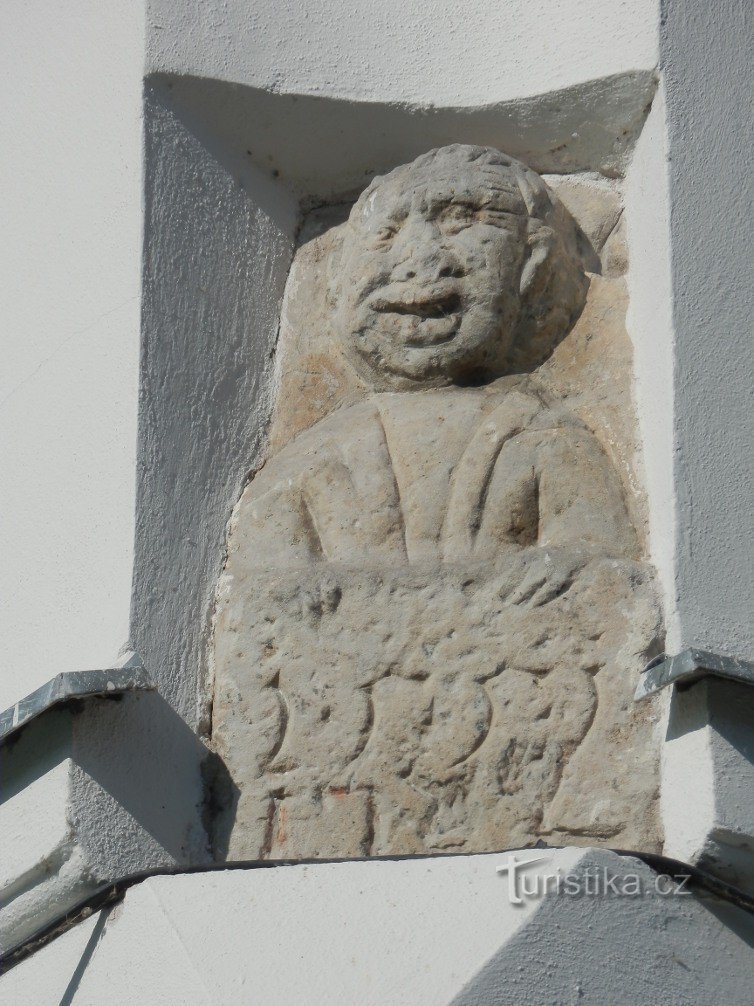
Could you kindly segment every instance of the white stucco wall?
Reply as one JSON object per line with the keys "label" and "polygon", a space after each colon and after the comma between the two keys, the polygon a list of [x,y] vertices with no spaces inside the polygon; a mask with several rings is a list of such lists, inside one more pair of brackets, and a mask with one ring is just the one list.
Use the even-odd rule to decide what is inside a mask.
{"label": "white stucco wall", "polygon": [[[107,1006],[262,1003],[266,1006],[330,1006],[334,1003],[367,1006],[542,1006],[546,1003],[627,1006],[652,1003],[749,1005],[754,977],[754,916],[697,888],[695,894],[669,894],[674,885],[640,861],[605,850],[566,849],[520,850],[515,859],[532,863],[518,874],[519,904],[512,904],[509,895],[509,854],[290,865],[149,878],[127,890],[124,899],[24,961],[0,980],[3,1001],[49,1006],[52,991],[67,989],[61,1002],[78,1006]],[[551,880],[545,893],[545,878],[559,874],[564,886],[558,895]],[[51,981],[62,972],[68,983]],[[564,893],[575,880],[577,893]]]}
{"label": "white stucco wall", "polygon": [[147,7],[146,68],[149,90],[142,389],[132,641],[161,690],[191,723],[206,724],[206,645],[212,594],[222,562],[225,525],[244,479],[263,457],[271,372],[269,365],[299,200],[315,202],[357,191],[376,173],[449,141],[492,143],[545,171],[622,170],[653,93],[657,49],[655,1],[637,0],[632,4],[551,0],[543,5],[482,3],[471,12],[449,2],[415,3],[285,5],[155,0]]}
{"label": "white stucco wall", "polygon": [[260,463],[271,402],[272,364],[280,307],[293,249],[298,204],[286,190],[231,154],[172,104],[166,88],[150,87],[145,107],[145,231],[136,520],[131,641],[163,696],[194,726],[206,719],[205,650],[214,593],[224,557],[226,526],[249,472]]}
{"label": "white stucco wall", "polygon": [[0,160],[0,276],[4,354],[0,370],[2,503],[1,542],[0,709],[10,705],[57,672],[110,665],[127,639],[133,547],[140,296],[141,162],[141,85],[143,54],[143,8],[139,0],[72,0],[64,5],[48,0],[5,3],[0,46],[2,156]]}
{"label": "white stucco wall", "polygon": [[[2,202],[4,319],[9,338],[2,386],[5,517],[3,522],[4,654],[0,707],[32,689],[55,672],[110,663],[126,638],[133,550],[141,248],[140,97],[144,43],[142,3],[77,1],[64,12],[47,0],[32,8],[15,2],[6,21],[4,71],[7,92],[19,97],[6,103]],[[752,307],[746,296],[746,216],[751,180],[737,171],[751,128],[745,95],[751,91],[747,45],[752,16],[740,0],[726,0],[714,18],[697,4],[664,20],[661,32],[669,104],[658,94],[627,181],[627,204],[632,246],[631,327],[637,349],[637,390],[651,508],[653,554],[665,586],[669,650],[693,643],[745,656],[751,652],[752,578],[746,574],[753,546],[744,525],[753,481],[746,464],[751,381],[746,364]],[[336,102],[322,121],[335,131],[360,121],[359,101],[408,110],[408,119],[384,119],[388,136],[368,156],[418,130],[425,146],[443,138],[445,129],[473,129],[483,141],[491,121],[457,114],[459,109],[491,109],[503,123],[516,102],[609,76],[652,71],[659,54],[656,0],[481,3],[470,13],[447,1],[350,5],[323,0],[308,6],[150,0],[146,20],[146,73],[230,82],[273,96],[298,94],[358,103],[341,121]],[[416,106],[445,109],[437,138]],[[311,177],[305,151],[291,148],[288,166]],[[718,114],[722,80],[740,98]],[[193,674],[194,646],[171,674]],[[206,584],[193,618],[205,618]],[[670,142],[670,174],[664,168],[665,128]],[[273,321],[265,319],[260,347],[267,346]],[[178,705],[188,714],[193,682]],[[325,163],[316,184],[324,191]],[[673,323],[680,337],[675,358]]]}
{"label": "white stucco wall", "polygon": [[[12,0],[4,23],[2,65],[4,84],[0,263],[7,348],[2,377],[4,505],[1,708],[59,671],[109,664],[130,633],[168,700],[195,726],[204,711],[198,682],[213,587],[222,559],[224,524],[248,468],[261,458],[277,309],[294,236],[294,196],[238,163],[232,151],[161,92],[152,112],[153,159],[148,161],[147,195],[153,200],[145,249],[144,358],[139,358],[142,259],[141,104],[143,5],[139,0],[72,0],[68,5]],[[751,9],[745,0],[722,0],[716,6],[678,0],[661,26],[664,83],[640,139],[625,187],[631,254],[631,312],[653,552],[664,585],[671,651],[692,644],[751,657],[752,559],[751,387],[751,174],[741,170],[751,151]],[[549,0],[540,4],[484,0],[471,10],[448,0],[343,4],[334,0],[287,4],[233,0],[151,0],[147,32],[147,70],[163,84],[182,75],[216,88],[204,107],[220,107],[235,84],[272,98],[301,94],[327,101],[385,103],[407,115],[366,122],[387,162],[410,156],[407,138],[429,121],[426,106],[443,105],[442,129],[488,128],[464,112],[497,103],[494,114],[514,134],[513,103],[611,75],[650,74],[658,59],[657,0]],[[353,880],[328,892],[289,888],[289,916],[271,929],[269,920],[286,898],[270,871],[246,887],[230,875],[148,882],[112,914],[109,942],[82,984],[84,1001],[101,1002],[116,984],[125,1001],[152,996],[159,980],[183,1002],[215,967],[218,985],[258,966],[271,990],[303,973],[284,956],[269,964],[296,912],[310,920],[299,946],[321,966],[322,1002],[332,998],[329,964],[342,975],[342,940],[332,951],[333,932],[350,941],[347,980],[360,993],[369,960],[376,983],[415,979],[419,959],[429,975],[421,990],[437,1002],[456,952],[476,947],[475,968],[495,948],[501,916],[485,873],[477,890],[460,884],[443,907],[423,876],[412,885],[405,877],[423,866],[391,863],[346,865]],[[678,800],[676,854],[697,855],[700,820],[733,833],[729,808],[749,806],[731,750],[752,762],[744,743],[721,745],[706,725],[692,737],[671,737],[666,753],[666,790]],[[660,908],[652,924],[595,925],[587,902],[582,929],[565,925],[544,948],[547,960],[571,960],[561,941],[576,932],[584,947],[605,936],[599,977],[611,991],[614,971],[638,933],[679,939],[652,960],[630,961],[635,979],[659,987],[666,977],[690,987],[707,976],[721,994],[715,965],[738,958],[738,944],[685,934]],[[48,1001],[85,973],[75,962],[92,930],[88,926],[26,963],[23,1001]],[[113,729],[99,737],[108,758],[95,764],[124,774],[139,819],[165,807],[123,757],[124,739]],[[64,815],[52,772],[38,795],[53,823],[23,850],[44,860]],[[98,823],[87,836],[106,859],[128,830],[119,818],[108,832]],[[351,130],[365,106],[356,104],[344,119],[329,117],[324,149],[345,121]],[[302,179],[311,174],[306,140],[287,155]],[[92,765],[76,777],[77,793],[93,808]],[[688,772],[700,750],[730,786],[717,789],[709,764]],[[176,933],[184,921],[191,939],[198,979]],[[215,897],[220,928],[206,941],[207,907]],[[403,971],[394,970],[395,933],[405,933]],[[102,790],[128,813],[112,772]],[[367,884],[363,877],[383,871],[396,882]],[[137,398],[141,375],[141,444],[137,453]],[[424,147],[445,135],[428,129],[418,135]],[[321,194],[330,162],[325,161],[312,192]],[[25,791],[21,816],[38,808]],[[16,845],[25,844],[24,827],[14,822]],[[127,624],[134,562],[133,623]],[[675,751],[683,776],[667,771]],[[162,932],[143,924],[152,917],[165,922]],[[134,985],[121,979],[135,959]],[[448,873],[439,859],[426,872]],[[158,753],[145,768],[167,764]],[[257,925],[256,958],[248,952]],[[134,513],[140,520],[134,557]]]}
{"label": "white stucco wall", "polygon": [[668,652],[677,652],[680,642],[676,577],[677,516],[675,499],[674,400],[672,385],[675,362],[675,335],[673,326],[669,220],[665,92],[660,84],[626,176],[624,198],[629,244],[629,303],[627,326],[634,347],[634,395],[641,438],[644,475],[648,501],[650,551],[659,576],[664,603]]}
{"label": "white stucco wall", "polygon": [[543,0],[535,5],[527,0],[479,0],[473,4],[460,4],[454,0],[357,0],[311,0],[303,4],[264,0],[253,4],[212,0],[150,0],[148,7],[147,72],[192,74],[290,93],[332,95],[358,100],[447,105],[472,105],[542,93],[624,71],[653,68],[657,61],[657,0]]}

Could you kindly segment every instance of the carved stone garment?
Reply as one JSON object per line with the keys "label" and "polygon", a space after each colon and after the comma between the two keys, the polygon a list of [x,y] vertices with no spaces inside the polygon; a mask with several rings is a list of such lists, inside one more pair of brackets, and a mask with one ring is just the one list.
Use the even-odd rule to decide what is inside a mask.
{"label": "carved stone garment", "polygon": [[636,545],[617,478],[593,435],[567,412],[551,404],[532,380],[519,377],[483,388],[376,394],[331,415],[297,437],[254,477],[236,509],[216,615],[213,740],[230,773],[233,795],[217,822],[217,839],[231,858],[349,856],[454,850],[479,851],[526,845],[543,836],[553,843],[583,841],[648,848],[656,844],[654,765],[651,725],[637,717],[632,701],[633,673],[654,647],[661,621],[648,570],[636,561]]}
{"label": "carved stone garment", "polygon": [[636,546],[618,482],[597,441],[581,423],[565,411],[547,405],[530,381],[521,379],[508,391],[460,389],[372,395],[361,403],[339,411],[299,437],[258,473],[242,497],[230,550],[232,562],[272,568],[300,567],[319,562],[389,566],[426,561],[493,558],[501,548],[537,544],[542,546],[578,544],[584,549],[633,556]]}

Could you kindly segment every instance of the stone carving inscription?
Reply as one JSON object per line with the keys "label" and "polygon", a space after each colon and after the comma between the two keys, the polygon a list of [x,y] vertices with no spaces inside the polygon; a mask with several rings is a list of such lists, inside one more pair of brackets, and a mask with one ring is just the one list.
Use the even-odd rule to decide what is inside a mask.
{"label": "stone carving inscription", "polygon": [[553,390],[537,364],[565,337],[584,308],[589,286],[577,228],[553,193],[533,171],[492,149],[460,146],[439,149],[374,181],[355,203],[328,260],[329,351],[361,391],[279,448],[250,482],[234,513],[215,617],[213,740],[234,784],[219,820],[231,858],[285,858],[492,850],[529,844],[541,837],[557,843],[594,842],[647,848],[655,844],[656,765],[650,723],[631,701],[636,674],[657,643],[660,622],[650,569],[643,561],[623,482],[595,432]]}

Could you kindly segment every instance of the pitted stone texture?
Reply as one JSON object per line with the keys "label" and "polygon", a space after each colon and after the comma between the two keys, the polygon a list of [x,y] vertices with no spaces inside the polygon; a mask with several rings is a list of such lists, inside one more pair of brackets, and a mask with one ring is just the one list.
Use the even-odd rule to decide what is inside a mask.
{"label": "pitted stone texture", "polygon": [[[548,176],[548,186],[572,215],[577,226],[570,238],[577,248],[585,270],[591,274],[585,307],[569,335],[566,329],[558,334],[559,360],[567,364],[569,382],[580,381],[578,393],[587,406],[591,394],[607,400],[611,441],[614,428],[619,423],[621,436],[633,452],[635,419],[630,388],[632,365],[631,343],[625,328],[626,295],[622,279],[627,263],[621,198],[616,182],[565,176]],[[275,403],[270,434],[271,449],[274,453],[298,433],[340,406],[361,399],[371,388],[335,349],[332,289],[328,293],[328,274],[341,257],[350,205],[342,204],[314,209],[304,220],[283,301],[277,357],[278,394]],[[595,417],[598,436],[605,410]],[[549,365],[556,381],[559,361]],[[531,369],[540,361],[529,359],[523,369]]]}
{"label": "pitted stone texture", "polygon": [[495,149],[455,144],[434,150],[373,180],[356,201],[344,226],[337,253],[328,261],[332,327],[338,351],[373,389],[412,391],[421,388],[484,383],[511,370],[529,369],[544,358],[581,313],[587,292],[583,236],[558,198],[531,169]]}
{"label": "pitted stone texture", "polygon": [[582,252],[586,268],[591,272],[614,278],[624,274],[627,266],[627,258],[623,225],[623,205],[618,181],[590,174],[577,176],[555,175],[547,176],[547,182],[568,211],[578,223],[582,235],[589,245]]}
{"label": "pitted stone texture", "polygon": [[631,559],[638,551],[618,479],[596,439],[530,378],[503,379],[484,389],[445,389],[413,394],[378,394],[337,412],[291,442],[252,480],[237,508],[216,619],[214,741],[239,791],[237,806],[219,822],[218,840],[232,858],[377,855],[458,849],[474,851],[531,843],[541,836],[655,849],[656,752],[650,716],[631,702],[635,678],[657,644],[661,623],[648,570]]}
{"label": "pitted stone texture", "polygon": [[532,843],[538,837],[656,849],[657,748],[651,707],[633,708],[635,676],[659,645],[661,626],[649,569],[640,563],[643,542],[630,399],[630,353],[622,323],[625,304],[622,280],[593,278],[590,301],[584,269],[595,267],[621,212],[616,192],[599,190],[599,207],[588,221],[582,188],[576,194],[588,231],[580,230],[540,177],[496,151],[457,146],[430,153],[374,182],[352,207],[347,220],[310,248],[311,274],[293,269],[281,327],[280,392],[272,434],[273,455],[249,483],[233,515],[215,619],[214,744],[230,772],[215,842],[233,858],[375,855],[458,849],[473,851]]}
{"label": "pitted stone texture", "polygon": [[246,567],[301,568],[313,563],[345,562],[387,566],[432,559],[437,562],[494,557],[500,547],[539,544],[545,546],[579,545],[585,557],[593,553],[637,557],[636,535],[628,519],[620,482],[595,436],[537,383],[526,376],[507,378],[481,389],[441,389],[409,394],[384,392],[339,410],[299,436],[265,465],[245,490],[237,508],[229,539],[228,573]]}
{"label": "pitted stone texture", "polygon": [[[633,669],[638,669],[658,631],[658,612],[646,570],[626,560],[593,559],[561,593],[537,587],[547,555],[536,546],[492,564],[417,565],[407,569],[366,571],[333,566],[310,572],[248,572],[237,577],[222,602],[217,625],[215,735],[219,751],[241,791],[236,808],[217,824],[221,831],[233,828],[228,855],[234,859],[384,855],[450,850],[477,851],[529,844],[544,835],[554,844],[577,838],[628,847],[656,845],[655,758],[650,722],[632,703]],[[552,556],[568,565],[577,557]]]}

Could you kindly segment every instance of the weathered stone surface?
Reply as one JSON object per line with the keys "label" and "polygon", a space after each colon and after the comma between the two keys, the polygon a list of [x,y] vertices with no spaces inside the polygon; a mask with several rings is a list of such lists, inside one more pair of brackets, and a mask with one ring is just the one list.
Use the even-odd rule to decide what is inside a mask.
{"label": "weathered stone surface", "polygon": [[625,319],[628,301],[624,279],[592,276],[587,302],[581,315],[568,336],[556,346],[552,354],[536,372],[536,378],[553,398],[581,421],[595,436],[620,480],[630,523],[636,531],[642,551],[646,549],[646,519],[645,500],[642,488],[640,445],[631,395],[633,378],[632,347],[625,328]]}
{"label": "weathered stone surface", "polygon": [[[221,829],[234,825],[229,852],[233,858],[370,855],[449,850],[474,851],[524,845],[543,835],[554,844],[567,843],[576,835],[632,848],[654,834],[654,755],[649,723],[637,720],[627,668],[640,663],[657,631],[657,612],[646,571],[633,562],[602,559],[589,561],[562,593],[546,582],[547,555],[535,546],[492,563],[419,564],[403,570],[355,570],[347,566],[241,576],[222,603],[218,632],[215,728],[226,764],[241,790],[238,804]],[[550,554],[552,564],[580,564],[574,555]]]}
{"label": "weathered stone surface", "polygon": [[248,486],[234,514],[215,618],[213,740],[233,779],[216,827],[218,843],[232,858],[376,855],[452,849],[480,851],[550,839],[655,849],[657,772],[652,709],[632,704],[636,673],[658,646],[661,624],[649,569],[641,561],[643,541],[630,396],[630,352],[622,325],[625,297],[621,279],[593,279],[589,300],[585,270],[599,263],[594,234],[607,242],[621,211],[612,191],[598,193],[608,221],[591,220],[586,234],[536,174],[494,151],[456,146],[431,153],[373,183],[355,204],[347,221],[312,239],[291,274],[281,331],[279,400],[272,433],[273,455]]}
{"label": "weathered stone surface", "polygon": [[553,175],[547,177],[546,181],[571,215],[577,221],[582,234],[588,239],[588,247],[583,250],[585,264],[590,271],[616,276],[626,271],[617,269],[607,261],[605,253],[608,243],[613,241],[623,219],[623,206],[617,182],[600,176],[588,175],[571,176]]}

